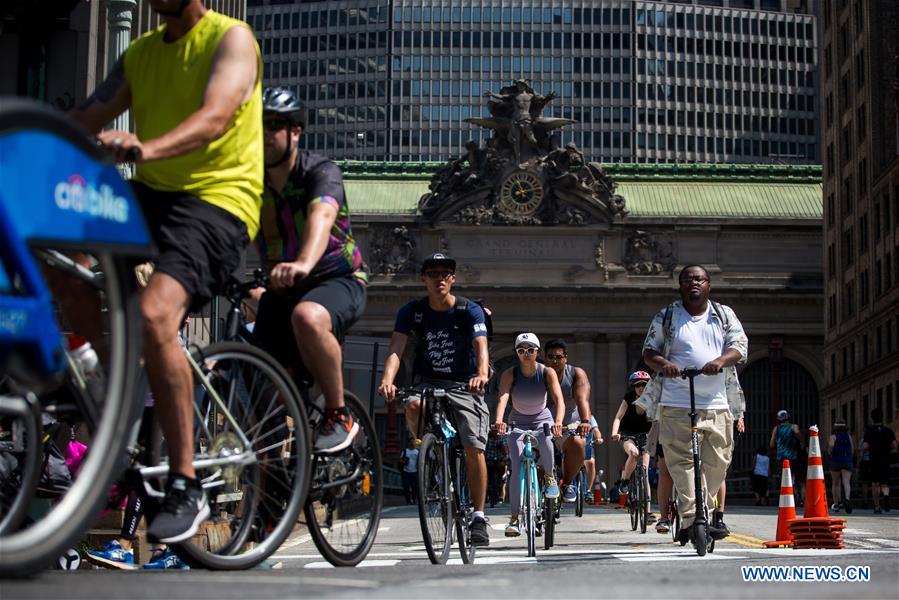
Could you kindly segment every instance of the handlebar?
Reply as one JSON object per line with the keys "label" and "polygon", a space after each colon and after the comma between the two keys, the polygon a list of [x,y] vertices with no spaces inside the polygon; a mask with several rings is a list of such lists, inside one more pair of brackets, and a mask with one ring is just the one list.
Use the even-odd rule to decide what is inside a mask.
{"label": "handlebar", "polygon": [[515,423],[507,424],[507,436],[512,433],[517,433],[536,438],[537,436],[541,434],[547,438],[551,439],[553,438],[551,425],[543,422],[542,429],[526,430],[515,427]]}
{"label": "handlebar", "polygon": [[136,162],[141,159],[142,154],[139,148],[135,147],[127,149],[125,156],[125,162]]}
{"label": "handlebar", "polygon": [[681,378],[688,378],[692,379],[697,376],[703,374],[703,372],[701,369],[693,368],[688,367],[688,368],[681,370]]}
{"label": "handlebar", "polygon": [[468,391],[468,386],[464,384],[458,384],[456,385],[440,387],[426,386],[413,386],[402,388],[397,388],[396,393],[396,400],[401,401],[411,396],[422,395],[429,391],[435,397],[444,397],[447,392]]}
{"label": "handlebar", "polygon": [[235,279],[226,286],[225,295],[231,302],[236,304],[249,297],[249,292],[254,289],[261,287],[268,287],[270,283],[270,279],[261,268],[256,268],[253,272],[253,279],[246,282],[241,282]]}

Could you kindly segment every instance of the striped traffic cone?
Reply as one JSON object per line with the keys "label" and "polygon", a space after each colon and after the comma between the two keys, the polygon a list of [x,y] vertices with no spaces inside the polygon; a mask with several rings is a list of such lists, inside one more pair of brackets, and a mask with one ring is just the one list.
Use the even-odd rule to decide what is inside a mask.
{"label": "striped traffic cone", "polygon": [[806,490],[804,517],[829,517],[828,506],[822,459],[817,426],[813,425],[809,429],[808,460],[807,467]]}
{"label": "striped traffic cone", "polygon": [[789,460],[783,460],[781,486],[776,534],[775,541],[764,542],[764,545],[770,548],[784,546],[788,546],[792,544],[792,538],[788,524],[791,520],[796,519],[795,502],[792,486],[792,478]]}

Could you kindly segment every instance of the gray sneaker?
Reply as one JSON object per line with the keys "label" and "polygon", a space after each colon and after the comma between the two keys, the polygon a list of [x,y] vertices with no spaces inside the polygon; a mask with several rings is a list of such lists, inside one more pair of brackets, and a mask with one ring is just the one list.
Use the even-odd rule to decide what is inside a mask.
{"label": "gray sneaker", "polygon": [[349,414],[340,413],[336,411],[328,410],[328,417],[323,420],[316,433],[314,448],[314,453],[325,454],[336,453],[348,447],[352,442],[359,430],[359,426]]}
{"label": "gray sneaker", "polygon": [[546,474],[544,478],[545,486],[544,490],[544,494],[547,498],[552,499],[556,499],[560,497],[560,491],[558,485],[554,477],[550,474]]}
{"label": "gray sneaker", "polygon": [[577,491],[574,485],[569,485],[565,487],[565,488],[562,500],[565,503],[575,503],[577,500]]}

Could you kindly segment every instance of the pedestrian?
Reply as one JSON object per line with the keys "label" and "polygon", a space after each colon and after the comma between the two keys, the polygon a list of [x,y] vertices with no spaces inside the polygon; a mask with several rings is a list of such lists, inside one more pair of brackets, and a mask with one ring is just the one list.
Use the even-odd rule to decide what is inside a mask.
{"label": "pedestrian", "polygon": [[849,515],[852,511],[852,505],[850,500],[853,452],[853,444],[844,419],[838,417],[833,426],[833,432],[829,439],[828,446],[829,459],[832,481],[833,504],[831,508],[831,512],[838,512],[841,505]]}
{"label": "pedestrian", "polygon": [[864,447],[864,432],[860,435],[857,446],[858,450],[858,479],[861,483],[862,498],[861,509],[868,509],[868,498],[872,496],[868,493],[871,491],[871,468],[870,451]]}
{"label": "pedestrian", "polygon": [[[654,317],[643,345],[643,361],[660,375],[654,378],[636,401],[650,417],[659,421],[659,443],[663,445],[668,469],[674,483],[682,526],[678,538],[683,543],[692,538],[692,527],[698,503],[703,500],[713,517],[708,530],[712,539],[722,539],[729,535],[721,513],[714,510],[714,502],[732,458],[734,439],[733,431],[734,421],[744,416],[745,400],[737,379],[735,364],[746,361],[748,341],[740,321],[732,309],[709,299],[711,285],[709,272],[701,265],[687,265],[678,275],[680,299],[670,304]],[[690,411],[690,382],[680,376],[689,367],[701,369],[703,374],[695,379],[696,428],[702,432],[700,450],[706,498],[697,498],[694,481]]]}
{"label": "pedestrian", "polygon": [[784,459],[790,461],[792,480],[792,485],[797,506],[802,505],[804,476],[805,472],[805,460],[800,459],[803,445],[803,438],[798,425],[791,423],[788,411],[780,409],[776,416],[778,423],[772,430],[770,438],[769,447],[776,450],[776,464],[779,482]]}
{"label": "pedestrian", "polygon": [[400,457],[400,461],[403,468],[402,475],[403,488],[407,504],[413,504],[417,503],[418,493],[418,466],[419,448],[420,440],[410,436],[407,446],[402,452]]}
{"label": "pedestrian", "polygon": [[769,506],[768,489],[768,482],[770,459],[768,455],[768,451],[765,445],[761,445],[757,450],[752,475],[752,485],[756,506]]}
{"label": "pedestrian", "polygon": [[[420,387],[447,388],[446,397],[465,454],[466,468],[473,510],[470,528],[471,542],[474,546],[489,546],[489,536],[484,511],[487,486],[487,470],[484,455],[488,435],[490,414],[483,394],[489,377],[488,327],[484,311],[478,303],[452,294],[452,287],[455,281],[456,260],[441,253],[434,253],[422,262],[420,277],[427,290],[427,296],[408,302],[399,310],[385,361],[379,393],[389,403],[396,399],[397,389],[394,382],[400,368],[400,359],[410,334],[415,333],[419,343],[417,366]],[[417,431],[421,404],[420,394],[405,398],[404,408],[407,425],[411,433],[417,437],[423,432]]]}
{"label": "pedestrian", "polygon": [[897,443],[894,431],[883,424],[883,408],[877,407],[871,411],[872,424],[866,430],[862,447],[870,452],[871,491],[874,507],[874,514],[881,514],[883,510],[890,512],[889,486],[890,462],[890,454],[896,451]]}

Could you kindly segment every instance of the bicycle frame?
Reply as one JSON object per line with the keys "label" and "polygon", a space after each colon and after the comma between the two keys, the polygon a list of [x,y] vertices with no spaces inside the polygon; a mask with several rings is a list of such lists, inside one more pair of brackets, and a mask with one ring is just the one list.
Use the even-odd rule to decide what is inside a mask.
{"label": "bicycle frame", "polygon": [[[534,457],[533,446],[536,442],[536,437],[533,432],[523,432],[525,440],[520,472],[519,475],[521,492],[519,497],[521,503],[519,510],[522,514],[525,510],[524,502],[528,491],[526,488],[526,470],[530,472],[531,476],[531,483],[535,496],[536,501],[535,510],[542,502],[542,495],[539,483],[536,458]],[[513,430],[513,432],[520,432],[520,430]]]}

